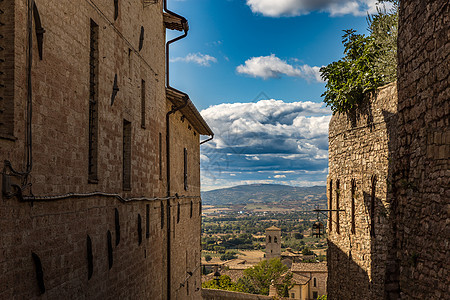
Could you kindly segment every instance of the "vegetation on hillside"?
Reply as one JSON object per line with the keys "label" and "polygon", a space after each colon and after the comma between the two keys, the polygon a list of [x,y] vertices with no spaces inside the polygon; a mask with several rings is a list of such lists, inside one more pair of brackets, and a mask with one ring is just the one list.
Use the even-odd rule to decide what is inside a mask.
{"label": "vegetation on hillside", "polygon": [[333,62],[326,66],[321,68],[322,78],[327,81],[326,86],[326,91],[322,95],[327,106],[330,106],[333,112],[346,112],[357,106],[363,99],[365,94],[374,91],[380,86],[396,80],[397,62],[398,3],[398,0],[379,0],[379,2],[390,2],[393,7],[390,11],[383,8],[379,8],[377,14],[367,17],[369,35],[358,34],[352,29],[346,30],[342,40],[344,47],[344,57],[336,62]]}

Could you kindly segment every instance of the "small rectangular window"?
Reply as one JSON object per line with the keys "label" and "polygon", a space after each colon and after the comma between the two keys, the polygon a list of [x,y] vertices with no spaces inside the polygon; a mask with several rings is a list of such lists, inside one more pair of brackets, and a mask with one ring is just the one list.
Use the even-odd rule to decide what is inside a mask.
{"label": "small rectangular window", "polygon": [[123,191],[127,191],[131,190],[131,122],[127,121],[128,120],[123,120]]}
{"label": "small rectangular window", "polygon": [[90,71],[89,76],[89,133],[88,141],[89,139],[88,168],[88,177],[89,183],[98,183],[98,108],[98,89],[99,49],[98,45],[99,31],[98,26],[92,19],[90,22],[90,48],[89,67]]}
{"label": "small rectangular window", "polygon": [[141,80],[141,126],[142,128],[146,128],[146,85],[144,80]]}
{"label": "small rectangular window", "polygon": [[184,190],[188,191],[188,155],[187,150],[188,149],[184,148]]}

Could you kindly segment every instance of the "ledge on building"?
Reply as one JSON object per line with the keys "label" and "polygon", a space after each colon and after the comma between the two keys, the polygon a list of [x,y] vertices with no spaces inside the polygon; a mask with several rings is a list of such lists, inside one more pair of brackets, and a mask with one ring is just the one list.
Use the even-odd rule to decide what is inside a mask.
{"label": "ledge on building", "polygon": [[189,26],[187,21],[183,18],[178,17],[167,13],[164,13],[164,24],[167,29],[181,31],[187,31],[189,30]]}
{"label": "ledge on building", "polygon": [[188,95],[177,90],[173,88],[169,87],[170,88],[166,88],[166,96],[168,100],[172,102],[175,106],[179,107],[185,103],[187,96],[187,105],[179,111],[185,116],[195,129],[201,135],[205,135],[212,136],[214,135],[212,131],[206,122],[200,114],[194,104],[190,100]]}
{"label": "ledge on building", "polygon": [[202,299],[205,300],[273,300],[273,297],[269,296],[260,295],[237,292],[221,290],[209,289],[202,289]]}

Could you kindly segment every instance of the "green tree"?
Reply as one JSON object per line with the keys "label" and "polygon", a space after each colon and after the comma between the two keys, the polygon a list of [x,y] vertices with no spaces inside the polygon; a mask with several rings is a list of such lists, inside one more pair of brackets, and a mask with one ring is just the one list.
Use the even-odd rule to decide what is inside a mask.
{"label": "green tree", "polygon": [[235,283],[232,282],[231,278],[227,275],[222,275],[217,279],[213,279],[202,283],[202,288],[211,289],[216,289],[234,291],[240,291],[238,287]]}
{"label": "green tree", "polygon": [[227,252],[223,254],[220,256],[220,260],[225,261],[233,259],[236,259],[237,257],[237,253],[233,251],[227,251]]}
{"label": "green tree", "polygon": [[280,278],[282,274],[288,270],[288,267],[281,263],[280,259],[275,258],[270,260],[264,260],[259,263],[251,268],[244,270],[244,276],[238,280],[237,285],[241,287],[244,292],[256,294],[268,295],[270,286],[273,280]]}
{"label": "green tree", "polygon": [[327,81],[326,86],[326,90],[322,95],[327,106],[330,106],[333,112],[346,112],[358,106],[361,102],[366,94],[374,91],[380,86],[396,79],[397,59],[396,61],[397,50],[398,12],[398,1],[394,0],[386,0],[378,2],[391,2],[393,6],[393,10],[378,9],[377,14],[367,17],[369,36],[358,34],[353,29],[345,30],[342,39],[344,47],[344,57],[339,60],[321,68],[322,78]]}

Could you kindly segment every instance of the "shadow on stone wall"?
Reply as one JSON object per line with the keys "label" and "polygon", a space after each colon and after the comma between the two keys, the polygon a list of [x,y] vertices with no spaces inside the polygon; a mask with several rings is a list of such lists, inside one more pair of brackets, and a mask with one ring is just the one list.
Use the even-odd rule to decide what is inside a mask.
{"label": "shadow on stone wall", "polygon": [[341,248],[329,240],[328,241],[328,252],[332,259],[339,264],[340,268],[337,273],[330,271],[327,284],[328,289],[333,291],[332,299],[363,299],[360,295],[369,295],[370,287],[370,280],[368,275],[365,270],[358,265],[353,259],[351,250],[347,253],[343,252]]}

